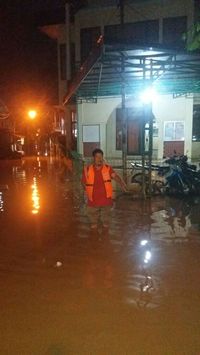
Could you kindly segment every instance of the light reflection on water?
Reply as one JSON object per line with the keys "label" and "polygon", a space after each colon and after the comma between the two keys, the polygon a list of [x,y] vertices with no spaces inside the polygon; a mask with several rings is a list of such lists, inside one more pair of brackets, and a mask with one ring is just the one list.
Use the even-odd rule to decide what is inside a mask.
{"label": "light reflection on water", "polygon": [[159,282],[157,277],[153,271],[155,266],[154,263],[154,252],[152,252],[151,239],[141,239],[138,244],[134,246],[134,254],[135,264],[133,265],[132,274],[130,268],[125,279],[125,288],[126,288],[124,301],[128,304],[134,306],[138,308],[157,308],[160,304],[159,298],[160,290]]}
{"label": "light reflection on water", "polygon": [[38,187],[37,178],[35,177],[33,177],[33,184],[31,185],[32,193],[32,214],[34,214],[34,215],[39,213],[40,207],[40,196]]}
{"label": "light reflection on water", "polygon": [[[41,178],[41,169],[42,165],[41,162],[40,157],[35,158],[37,159],[33,159],[29,161],[23,161],[20,166],[13,166],[12,171],[12,175],[16,188],[21,187],[19,191],[18,189],[18,193],[20,190],[21,197],[21,199],[23,195],[25,199],[25,201],[28,201],[30,197],[29,194],[29,184],[31,184],[31,214],[36,215],[38,215],[40,211],[41,205],[40,207],[40,202],[41,198],[39,189],[38,184],[38,179]],[[27,188],[25,188],[25,185],[27,185]]]}
{"label": "light reflection on water", "polygon": [[4,212],[4,205],[3,192],[0,192],[0,212]]}
{"label": "light reflection on water", "polygon": [[152,219],[153,221],[151,225],[151,229],[152,239],[157,240],[161,240],[169,243],[170,241],[173,242],[181,242],[188,241],[188,235],[189,237],[191,226],[192,228],[191,220],[189,215],[182,215],[181,211],[177,214],[175,215],[171,213],[171,208],[169,211],[163,210],[154,212],[152,215]]}
{"label": "light reflection on water", "polygon": [[[23,216],[28,213],[28,221],[32,221],[36,227],[34,239],[38,241],[40,237],[43,241],[47,234],[54,240],[54,235],[64,236],[59,243],[67,243],[67,248],[58,247],[58,240],[55,236],[55,249],[60,259],[61,249],[65,250],[63,258],[65,264],[69,252],[73,258],[76,254],[78,262],[83,257],[87,265],[85,273],[86,287],[91,288],[99,287],[108,288],[123,287],[123,299],[125,303],[138,307],[151,308],[159,307],[164,293],[163,288],[164,283],[160,274],[158,260],[161,254],[161,248],[165,248],[165,242],[170,243],[174,241],[189,242],[191,237],[191,227],[199,223],[198,206],[188,204],[183,201],[178,204],[176,200],[162,198],[144,202],[128,199],[126,195],[117,203],[113,211],[113,218],[111,226],[111,235],[110,246],[102,247],[102,240],[97,247],[89,246],[88,237],[88,227],[86,216],[81,208],[81,194],[80,181],[77,173],[73,179],[72,183],[66,179],[61,181],[58,177],[58,168],[51,163],[46,165],[39,157],[33,161],[13,169],[13,179],[15,183],[10,199],[17,201],[17,197],[23,201]],[[68,215],[72,216],[72,231],[73,236],[69,244],[69,237],[66,233],[67,218],[62,217]],[[48,225],[46,231],[42,219],[32,216],[41,214],[41,200],[42,202],[42,212],[48,221]],[[0,192],[0,212],[4,211],[4,196]],[[97,263],[96,253],[102,248],[103,252]],[[51,197],[51,202],[46,208],[46,193],[48,193],[48,202]],[[57,206],[55,218],[51,218],[53,209]],[[7,194],[5,201],[7,214]],[[88,256],[89,250],[91,253],[90,260]],[[52,192],[52,182],[55,187]],[[81,268],[80,274],[84,273]],[[18,211],[14,217],[16,219]],[[50,249],[52,254],[55,252]],[[118,266],[120,270],[118,275]]]}

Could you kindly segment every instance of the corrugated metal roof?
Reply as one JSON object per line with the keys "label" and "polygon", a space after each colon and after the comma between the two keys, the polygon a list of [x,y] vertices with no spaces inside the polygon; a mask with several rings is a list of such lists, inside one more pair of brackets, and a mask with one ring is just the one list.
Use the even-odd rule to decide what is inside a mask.
{"label": "corrugated metal roof", "polygon": [[100,43],[97,47],[95,51],[91,53],[86,62],[82,66],[73,81],[64,99],[64,103],[68,102],[73,95],[82,100],[94,99],[94,98],[120,95],[122,92],[122,86],[124,86],[127,95],[131,95],[149,85],[153,85],[161,94],[177,94],[200,93],[200,55],[186,52],[180,52],[160,47],[154,48],[138,46],[119,44],[112,45]]}

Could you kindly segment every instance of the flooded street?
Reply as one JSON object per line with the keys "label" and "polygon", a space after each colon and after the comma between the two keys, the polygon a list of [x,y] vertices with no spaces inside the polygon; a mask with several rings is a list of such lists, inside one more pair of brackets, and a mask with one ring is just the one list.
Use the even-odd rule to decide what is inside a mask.
{"label": "flooded street", "polygon": [[200,203],[197,198],[193,197],[184,200],[166,197],[156,197],[146,201],[139,200],[130,195],[117,194],[114,208],[109,239],[103,237],[100,232],[98,241],[90,237],[88,220],[85,213],[83,193],[79,181],[81,168],[75,166],[73,176],[62,173],[59,163],[46,159],[34,158],[20,162],[0,162],[0,313],[0,354],[4,355],[91,355],[130,355],[170,355],[177,354],[200,355],[200,349]]}

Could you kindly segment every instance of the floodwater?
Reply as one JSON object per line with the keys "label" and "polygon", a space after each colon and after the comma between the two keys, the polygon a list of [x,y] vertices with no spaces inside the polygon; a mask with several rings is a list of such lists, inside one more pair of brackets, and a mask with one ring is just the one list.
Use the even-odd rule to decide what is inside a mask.
{"label": "floodwater", "polygon": [[177,354],[200,355],[200,203],[197,197],[185,200],[166,197],[156,197],[144,202],[130,195],[116,194],[109,237],[101,234],[100,229],[98,238],[93,239],[89,232],[89,226],[85,212],[83,195],[79,181],[80,167],[75,166],[73,174],[64,171],[58,162],[38,158],[34,158],[21,162],[0,162],[0,330],[0,354],[5,355],[100,355],[130,355],[172,355]]}

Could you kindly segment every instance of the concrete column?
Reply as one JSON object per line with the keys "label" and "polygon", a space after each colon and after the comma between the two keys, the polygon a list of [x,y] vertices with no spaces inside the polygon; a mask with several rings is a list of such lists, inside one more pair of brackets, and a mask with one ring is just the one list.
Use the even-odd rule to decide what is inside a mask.
{"label": "concrete column", "polygon": [[187,154],[190,159],[192,155],[192,137],[193,119],[193,98],[191,99],[185,99],[185,108],[186,106],[185,113],[185,141],[184,150],[184,154]]}
{"label": "concrete column", "polygon": [[77,107],[77,135],[78,133],[77,140],[77,149],[79,154],[83,154],[83,138],[82,133],[83,129],[82,125],[83,121],[83,104],[78,104]]}

